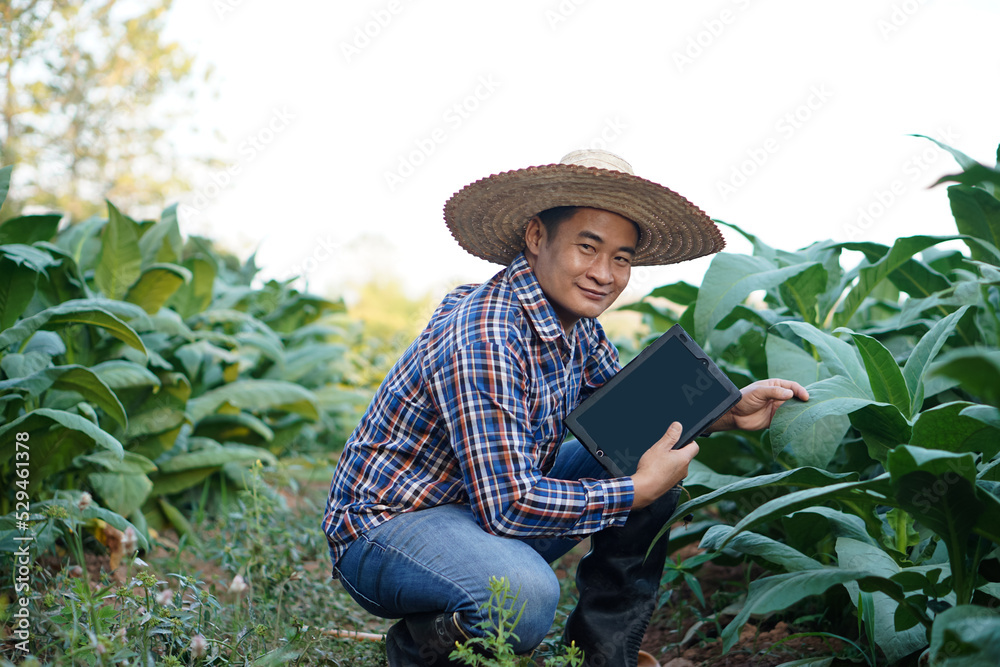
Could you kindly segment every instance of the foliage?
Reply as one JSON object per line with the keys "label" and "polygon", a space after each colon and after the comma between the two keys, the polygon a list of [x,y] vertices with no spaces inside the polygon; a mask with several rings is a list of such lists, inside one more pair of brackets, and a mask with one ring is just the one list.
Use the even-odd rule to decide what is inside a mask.
{"label": "foliage", "polygon": [[[524,603],[519,607],[517,603],[519,595],[511,591],[509,582],[505,577],[497,578],[492,576],[489,583],[490,599],[482,606],[487,618],[478,626],[484,631],[484,636],[469,639],[463,644],[458,645],[449,657],[462,663],[474,667],[527,667],[536,664],[531,656],[516,656],[510,643],[517,640],[516,628],[524,608]],[[546,659],[544,663],[545,667],[578,667],[583,664],[583,652],[575,644],[564,648],[562,652]]]}
{"label": "foliage", "polygon": [[193,55],[162,36],[172,0],[120,1],[15,0],[0,4],[0,164],[21,164],[16,200],[8,202],[7,216],[16,215],[27,203],[68,212],[77,219],[100,212],[105,195],[128,207],[160,201],[161,195],[188,187],[176,165],[180,162],[167,138],[167,131],[194,108],[185,99],[193,72]]}
{"label": "foliage", "polygon": [[[677,508],[674,519],[716,504],[721,515],[705,517],[702,548],[751,558],[775,573],[752,583],[740,614],[721,633],[726,647],[732,647],[748,617],[786,610],[805,598],[845,589],[855,606],[874,659],[895,663],[928,646],[938,665],[967,664],[957,657],[941,658],[943,635],[992,636],[996,626],[968,622],[957,610],[996,607],[1000,602],[996,580],[1000,556],[1000,352],[1000,205],[995,193],[1000,171],[977,163],[947,146],[964,170],[945,179],[959,182],[947,189],[959,234],[900,238],[890,246],[869,242],[817,242],[794,253],[777,249],[733,225],[753,246],[753,255],[717,254],[698,289],[683,282],[658,288],[631,309],[641,311],[656,333],[680,321],[739,386],[768,377],[784,377],[805,384],[811,399],[783,404],[765,433],[721,433],[705,443],[685,484],[696,497]],[[841,268],[845,250],[864,257],[853,269]],[[763,293],[763,307],[748,306],[748,297]],[[968,247],[968,255],[954,247],[957,241]]]}
{"label": "foliage", "polygon": [[[252,283],[257,270],[253,258],[242,264],[201,238],[181,239],[173,206],[157,221],[134,221],[109,203],[107,219],[91,218],[61,230],[32,216],[13,218],[0,225],[0,475],[8,490],[0,499],[0,515],[14,509],[15,433],[30,438],[31,470],[25,484],[34,508],[60,491],[89,492],[110,516],[91,516],[91,530],[102,520],[123,529],[133,526],[145,544],[151,529],[171,525],[182,534],[189,533],[192,508],[211,512],[248,485],[244,474],[257,460],[274,469],[274,483],[293,487],[314,476],[330,478],[330,452],[344,441],[371,393],[352,383],[366,366],[347,346],[355,340],[344,333],[342,304],[299,292],[275,280],[255,288]],[[16,549],[13,515],[7,514],[0,526],[0,550]],[[40,552],[55,546],[59,531],[43,531],[37,523],[33,529]],[[260,484],[260,492],[278,498],[273,484]],[[0,180],[5,186],[11,169],[2,169]]]}

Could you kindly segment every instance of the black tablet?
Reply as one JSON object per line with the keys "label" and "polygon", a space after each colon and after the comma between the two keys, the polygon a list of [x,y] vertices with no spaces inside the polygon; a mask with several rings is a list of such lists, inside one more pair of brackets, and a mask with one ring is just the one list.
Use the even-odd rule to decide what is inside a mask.
{"label": "black tablet", "polygon": [[646,348],[617,374],[568,415],[564,421],[568,428],[614,477],[634,475],[641,455],[662,437],[672,421],[679,421],[684,429],[675,449],[688,444],[740,400],[741,392],[679,325],[675,325]]}

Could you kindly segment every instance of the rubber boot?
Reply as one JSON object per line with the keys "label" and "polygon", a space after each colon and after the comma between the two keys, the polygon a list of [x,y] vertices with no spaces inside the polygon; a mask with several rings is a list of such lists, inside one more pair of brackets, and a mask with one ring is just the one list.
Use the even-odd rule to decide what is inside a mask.
{"label": "rubber boot", "polygon": [[392,626],[386,636],[387,659],[390,667],[450,667],[465,664],[460,662],[450,660],[449,656],[456,646],[456,642],[463,643],[472,636],[461,625],[458,612],[452,613],[436,613],[432,612],[407,616]]}
{"label": "rubber boot", "polygon": [[606,528],[591,536],[591,549],[579,562],[576,575],[579,601],[567,621],[564,637],[565,644],[572,642],[584,650],[584,667],[636,667],[640,645],[657,602],[658,591],[667,553],[669,532],[665,533],[650,550],[654,538],[675,510],[681,487],[677,486],[647,507],[631,511],[624,526]]}

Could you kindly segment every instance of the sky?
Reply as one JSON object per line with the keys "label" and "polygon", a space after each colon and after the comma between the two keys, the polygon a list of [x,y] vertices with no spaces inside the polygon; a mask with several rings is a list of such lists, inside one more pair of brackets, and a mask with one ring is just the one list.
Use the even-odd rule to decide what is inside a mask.
{"label": "sky", "polygon": [[[486,280],[502,267],[469,256],[455,243],[443,222],[443,202],[468,183],[497,172],[555,162],[577,147],[605,148],[631,162],[636,174],[677,191],[716,219],[735,224],[778,248],[792,250],[826,239],[890,243],[902,235],[955,233],[944,186],[928,188],[938,177],[959,170],[951,157],[915,133],[931,136],[993,165],[1000,136],[995,79],[1000,53],[995,49],[1000,3],[984,0],[845,0],[837,3],[782,0],[719,0],[696,2],[581,0],[513,0],[503,3],[451,0],[372,0],[324,3],[301,0],[175,0],[167,31],[216,72],[199,101],[198,121],[225,139],[211,149],[230,166],[198,175],[194,190],[181,200],[182,232],[208,234],[245,257],[255,250],[265,278],[302,276],[311,292],[348,297],[367,279],[396,279],[413,295],[440,294],[456,284]],[[682,279],[698,285],[711,260],[704,258],[668,267],[636,268],[623,300],[634,300],[657,286]],[[723,228],[730,252],[749,252],[749,246],[736,232]]]}

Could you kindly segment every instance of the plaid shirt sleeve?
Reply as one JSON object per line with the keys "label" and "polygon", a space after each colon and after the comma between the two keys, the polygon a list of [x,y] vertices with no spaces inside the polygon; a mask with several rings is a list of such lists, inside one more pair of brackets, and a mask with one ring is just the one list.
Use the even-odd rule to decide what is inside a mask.
{"label": "plaid shirt sleeve", "polygon": [[539,468],[538,451],[530,424],[540,416],[531,414],[530,381],[523,363],[511,349],[494,342],[476,342],[459,349],[452,358],[430,378],[430,389],[449,435],[477,521],[490,533],[510,537],[534,537],[589,534],[604,527],[623,523],[634,499],[634,488],[630,477],[607,480],[561,480],[545,477]]}

